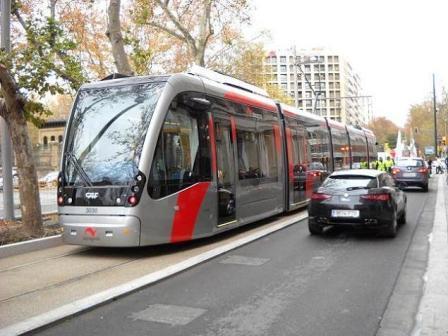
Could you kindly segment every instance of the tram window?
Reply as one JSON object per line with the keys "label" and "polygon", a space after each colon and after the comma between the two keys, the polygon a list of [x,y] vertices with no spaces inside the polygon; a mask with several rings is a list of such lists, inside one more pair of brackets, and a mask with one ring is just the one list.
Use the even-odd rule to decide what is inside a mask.
{"label": "tram window", "polygon": [[207,113],[198,113],[182,103],[182,99],[177,99],[177,104],[171,104],[158,140],[151,169],[148,188],[151,197],[158,198],[174,193],[195,183],[201,181],[209,181],[211,178],[210,165],[209,146],[207,137],[208,133]]}
{"label": "tram window", "polygon": [[245,129],[238,128],[237,131],[238,164],[239,170],[239,179],[245,179],[258,178],[262,177],[262,176],[259,164],[259,159],[258,142],[256,129],[255,124],[255,120],[246,119],[241,123],[247,126],[243,128]]}
{"label": "tram window", "polygon": [[332,135],[333,146],[334,162],[334,166],[335,164],[334,170],[346,169],[350,169],[350,155],[347,134],[345,130],[334,128],[331,129]]}
{"label": "tram window", "polygon": [[275,140],[273,128],[269,130],[264,130],[260,135],[260,160],[261,172],[262,176],[270,178],[278,178],[277,154],[275,146]]}
{"label": "tram window", "polygon": [[350,133],[350,139],[352,158],[352,168],[357,169],[361,168],[366,167],[367,163],[367,147],[365,138],[363,135],[354,133]]}
{"label": "tram window", "polygon": [[311,155],[311,159],[312,163],[316,163],[309,169],[316,170],[328,170],[332,167],[329,167],[329,140],[328,133],[327,129],[318,124],[314,124],[310,125],[306,125],[307,133],[307,138],[309,143]]}

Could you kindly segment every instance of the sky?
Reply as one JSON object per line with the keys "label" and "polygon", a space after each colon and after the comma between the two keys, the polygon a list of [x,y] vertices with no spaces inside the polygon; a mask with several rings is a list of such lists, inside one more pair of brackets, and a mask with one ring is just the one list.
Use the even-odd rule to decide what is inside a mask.
{"label": "sky", "polygon": [[252,17],[252,25],[246,34],[256,36],[260,30],[270,30],[270,40],[266,42],[268,49],[287,48],[295,45],[297,49],[326,48],[337,52],[346,57],[361,79],[364,94],[372,96],[374,117],[384,116],[393,121],[400,127],[404,126],[410,107],[432,97],[432,73],[436,78],[436,93],[440,99],[441,87],[448,87],[448,0],[321,0],[317,1],[287,0],[254,0],[255,7]]}

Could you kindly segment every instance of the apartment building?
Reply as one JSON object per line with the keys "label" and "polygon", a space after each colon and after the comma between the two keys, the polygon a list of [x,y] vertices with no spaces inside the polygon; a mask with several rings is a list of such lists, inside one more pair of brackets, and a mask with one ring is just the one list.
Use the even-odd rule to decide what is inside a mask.
{"label": "apartment building", "polygon": [[365,125],[371,118],[370,98],[362,95],[360,78],[354,71],[349,62],[342,55],[323,49],[301,50],[297,52],[293,50],[279,50],[269,52],[265,59],[264,69],[268,80],[268,84],[277,84],[291,98],[291,104],[305,111],[322,116],[326,116],[345,123],[355,125]]}

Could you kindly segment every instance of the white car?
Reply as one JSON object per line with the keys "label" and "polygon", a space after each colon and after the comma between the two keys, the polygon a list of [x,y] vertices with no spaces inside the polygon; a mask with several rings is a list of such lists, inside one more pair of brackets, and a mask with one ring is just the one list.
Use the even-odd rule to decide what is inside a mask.
{"label": "white car", "polygon": [[39,179],[39,186],[42,187],[48,187],[53,186],[53,187],[57,186],[57,181],[59,173],[58,171],[52,171],[43,177]]}

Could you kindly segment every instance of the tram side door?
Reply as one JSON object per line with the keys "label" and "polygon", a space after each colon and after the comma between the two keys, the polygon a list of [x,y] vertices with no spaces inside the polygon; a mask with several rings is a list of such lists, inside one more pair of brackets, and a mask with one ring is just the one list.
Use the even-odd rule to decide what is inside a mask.
{"label": "tram side door", "polygon": [[214,115],[214,122],[216,149],[217,177],[218,205],[218,226],[222,226],[234,223],[236,222],[236,194],[235,181],[236,177],[235,168],[235,148],[234,144],[236,140],[236,131],[234,126],[231,125],[234,123],[230,116],[218,116]]}

